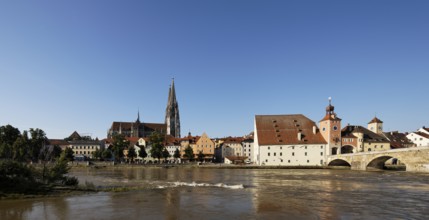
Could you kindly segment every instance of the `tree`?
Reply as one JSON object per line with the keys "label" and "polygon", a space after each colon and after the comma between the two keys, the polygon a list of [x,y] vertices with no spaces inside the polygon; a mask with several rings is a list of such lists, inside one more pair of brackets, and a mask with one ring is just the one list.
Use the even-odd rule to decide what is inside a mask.
{"label": "tree", "polygon": [[167,149],[165,147],[163,151],[162,150],[162,155],[165,160],[166,160],[171,156]]}
{"label": "tree", "polygon": [[125,139],[125,136],[121,134],[117,134],[113,136],[113,140],[112,147],[114,158],[115,156],[115,161],[120,161],[124,156],[124,151],[129,145],[129,141]]}
{"label": "tree", "polygon": [[143,158],[143,159],[147,157],[148,156],[146,150],[145,151],[145,146],[139,146],[140,150],[139,153],[139,157]]}
{"label": "tree", "polygon": [[199,151],[198,158],[198,159],[201,163],[204,159],[204,155],[202,151]]}
{"label": "tree", "polygon": [[30,128],[30,135],[31,137],[30,142],[29,153],[30,157],[33,161],[37,161],[38,158],[39,160],[39,156],[42,148],[45,144],[46,140],[47,140],[45,132],[43,130],[36,128],[37,129]]}
{"label": "tree", "polygon": [[5,125],[7,126],[1,126],[0,129],[0,158],[6,158],[11,159],[13,156],[13,145],[17,139],[21,136],[20,130],[10,125]]}
{"label": "tree", "polygon": [[24,131],[22,135],[18,138],[17,138],[12,147],[12,159],[18,161],[25,161],[29,156],[27,153],[29,147],[29,143],[27,131]]}
{"label": "tree", "polygon": [[74,153],[72,149],[68,147],[61,153],[61,157],[60,158],[65,160],[68,161],[74,161]]}
{"label": "tree", "polygon": [[92,152],[92,154],[93,158],[98,159],[102,158],[102,151],[100,149],[96,149],[96,150]]}
{"label": "tree", "polygon": [[158,162],[163,155],[162,153],[164,148],[163,142],[164,142],[162,135],[156,132],[153,132],[151,136],[149,137],[149,141],[151,145],[151,149],[150,151],[151,155],[153,158],[157,158],[158,160]]}
{"label": "tree", "polygon": [[187,146],[185,149],[185,154],[184,156],[190,160],[193,160],[194,159],[194,155],[193,150],[191,146]]}
{"label": "tree", "polygon": [[132,146],[128,149],[128,153],[127,157],[130,159],[130,163],[132,163],[137,156],[137,154],[135,150],[134,146]]}
{"label": "tree", "polygon": [[105,149],[101,154],[101,156],[104,160],[109,159],[113,158],[112,157],[112,153],[109,149]]}
{"label": "tree", "polygon": [[177,148],[174,153],[173,157],[176,159],[180,158],[180,152],[178,148]]}
{"label": "tree", "polygon": [[52,157],[55,159],[59,159],[61,155],[62,151],[61,147],[57,145],[54,145],[52,151]]}

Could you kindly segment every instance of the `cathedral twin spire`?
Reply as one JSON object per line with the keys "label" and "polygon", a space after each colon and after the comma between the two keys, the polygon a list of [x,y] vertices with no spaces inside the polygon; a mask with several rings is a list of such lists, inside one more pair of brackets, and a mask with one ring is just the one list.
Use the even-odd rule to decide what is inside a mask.
{"label": "cathedral twin spire", "polygon": [[180,138],[180,120],[178,103],[176,97],[174,82],[174,77],[170,86],[169,92],[168,101],[166,109],[165,123],[167,127],[167,135],[172,135],[173,137]]}

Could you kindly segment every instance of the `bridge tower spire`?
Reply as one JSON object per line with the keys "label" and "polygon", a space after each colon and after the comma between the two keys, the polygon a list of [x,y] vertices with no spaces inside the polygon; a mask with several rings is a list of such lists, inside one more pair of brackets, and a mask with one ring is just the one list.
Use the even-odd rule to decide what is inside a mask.
{"label": "bridge tower spire", "polygon": [[333,155],[340,154],[341,152],[341,120],[337,115],[334,110],[335,108],[332,104],[332,99],[333,98],[329,97],[329,103],[327,107],[326,108],[326,114],[324,118],[319,122],[319,128],[321,129],[321,133],[327,143],[326,154],[324,155]]}

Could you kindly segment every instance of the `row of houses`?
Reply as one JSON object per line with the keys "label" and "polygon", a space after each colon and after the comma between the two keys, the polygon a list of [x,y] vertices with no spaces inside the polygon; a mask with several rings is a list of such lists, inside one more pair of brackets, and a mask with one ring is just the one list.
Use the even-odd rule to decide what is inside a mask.
{"label": "row of houses", "polygon": [[[179,138],[166,134],[164,144],[170,155],[168,160],[175,161],[189,160],[184,156],[186,147],[191,147],[194,154],[194,159],[201,159],[208,162],[233,163],[238,162],[245,162],[259,165],[294,166],[319,166],[326,165],[327,156],[332,155],[386,150],[419,146],[429,146],[429,129],[424,127],[415,132],[409,133],[402,133],[397,131],[383,132],[383,122],[375,116],[366,126],[352,125],[341,126],[342,119],[338,117],[330,100],[325,116],[319,121],[318,125],[313,121],[302,114],[280,115],[255,115],[254,131],[248,135],[240,137],[210,138],[205,132],[200,136],[192,136],[190,132],[186,137]],[[92,153],[98,149],[102,150],[111,148],[112,139],[96,140],[85,140],[75,131],[67,140],[50,140],[50,145],[58,145],[63,148],[70,147],[78,158],[93,158]],[[154,161],[150,154],[151,144],[148,137],[141,137],[125,136],[130,143],[129,147],[134,146],[137,152],[144,148],[148,155],[145,159],[137,157],[136,161]],[[173,158],[176,151],[180,151],[180,158]],[[127,156],[128,148],[123,152]],[[203,157],[199,158],[200,153]]]}

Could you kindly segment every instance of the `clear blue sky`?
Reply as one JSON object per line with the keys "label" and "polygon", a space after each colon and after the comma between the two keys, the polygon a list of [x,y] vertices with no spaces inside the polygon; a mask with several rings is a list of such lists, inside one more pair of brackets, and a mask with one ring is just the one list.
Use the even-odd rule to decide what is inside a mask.
{"label": "clear blue sky", "polygon": [[210,137],[240,136],[253,131],[254,114],[303,114],[317,122],[324,116],[328,98],[332,96],[336,111],[344,123],[366,125],[375,115],[385,122],[385,130],[413,131],[424,125],[429,126],[428,84],[429,80],[429,1],[366,0],[354,1],[266,0],[254,1],[250,0],[128,1],[108,0],[40,1],[0,1],[0,125],[10,124],[20,129],[39,128],[44,130],[49,138],[65,138],[74,131],[91,134],[95,137],[104,138],[113,121],[134,121],[139,108],[142,122],[164,122],[165,110],[171,77],[175,77],[183,135],[190,131],[196,136],[205,131]]}

